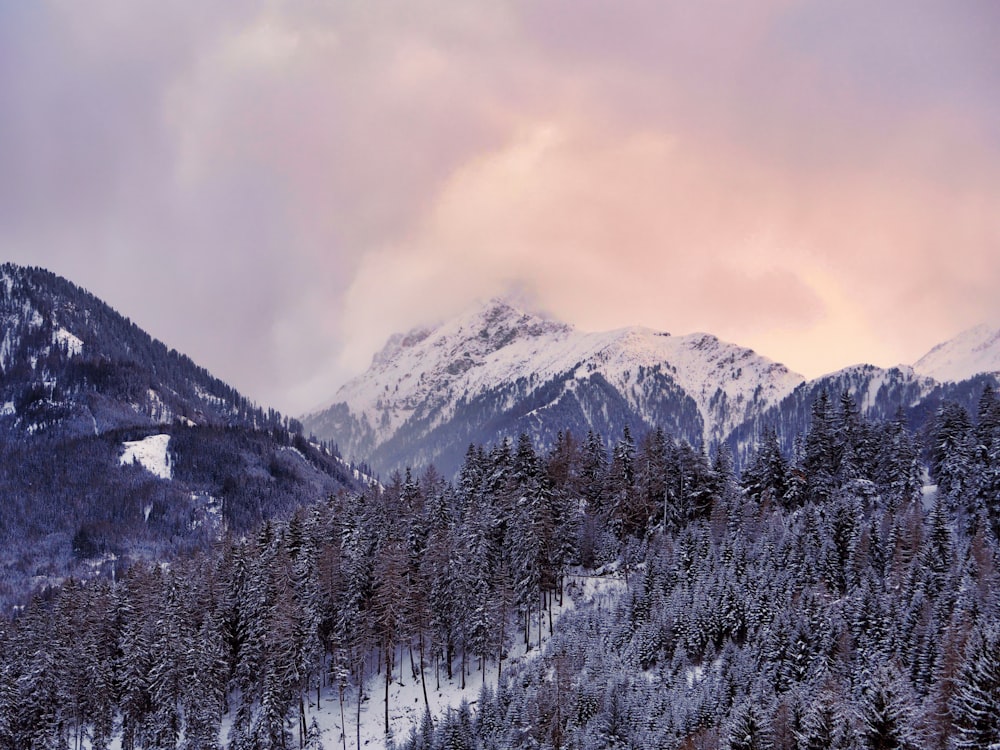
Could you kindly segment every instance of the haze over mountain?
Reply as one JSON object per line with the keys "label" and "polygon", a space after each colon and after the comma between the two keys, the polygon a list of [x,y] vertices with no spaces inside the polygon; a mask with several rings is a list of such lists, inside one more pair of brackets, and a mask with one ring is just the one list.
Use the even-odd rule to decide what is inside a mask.
{"label": "haze over mountain", "polygon": [[888,419],[900,408],[911,409],[936,392],[940,398],[940,381],[961,381],[983,372],[1000,371],[1000,333],[982,326],[939,346],[913,366],[885,368],[858,364],[810,381],[752,350],[700,333],[677,336],[638,327],[591,333],[525,310],[509,300],[496,298],[440,325],[393,336],[375,357],[369,369],[340,388],[330,406],[302,417],[307,431],[338,444],[345,454],[387,470],[433,462],[446,472],[455,470],[469,442],[492,442],[524,432],[543,445],[551,444],[560,430],[599,432],[610,442],[627,426],[635,432],[658,426],[696,445],[710,446],[731,439],[739,450],[767,424],[779,426],[787,444],[808,425],[808,408],[819,391],[852,393],[866,417]]}

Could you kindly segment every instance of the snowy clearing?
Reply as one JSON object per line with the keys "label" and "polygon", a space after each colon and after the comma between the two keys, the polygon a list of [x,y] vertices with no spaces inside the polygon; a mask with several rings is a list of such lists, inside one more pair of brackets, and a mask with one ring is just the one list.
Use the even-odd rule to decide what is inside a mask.
{"label": "snowy clearing", "polygon": [[[314,691],[306,703],[307,724],[315,720],[320,730],[323,746],[328,750],[382,748],[408,740],[411,730],[419,728],[425,711],[423,689],[419,677],[414,678],[409,651],[399,650],[390,690],[389,710],[390,736],[385,734],[385,677],[372,666],[370,675],[367,679],[359,712],[356,688],[345,691],[342,720],[340,697],[336,687],[323,688],[318,702]],[[450,710],[458,709],[464,699],[474,709],[484,682],[495,688],[497,683],[497,663],[489,660],[483,671],[470,661],[463,690],[461,673],[456,659],[453,679],[448,680],[442,667],[440,679],[436,679],[429,663],[424,666],[427,679],[427,701],[435,725]],[[608,610],[626,589],[624,578],[617,571],[604,575],[580,572],[566,576],[563,604],[552,603],[552,621],[557,629],[560,615],[578,606],[589,605]],[[537,658],[541,652],[538,647],[539,625],[537,615],[532,620],[532,649],[526,649],[522,639],[516,638],[503,663],[504,673],[525,661]],[[221,748],[229,748],[229,734],[233,716],[223,715],[219,740]],[[542,621],[541,635],[543,651],[550,637],[547,612]],[[117,731],[109,750],[121,750],[121,735]],[[289,721],[289,731],[294,731],[294,712]],[[85,739],[81,744],[85,749],[91,746]]]}
{"label": "snowy clearing", "polygon": [[163,479],[172,479],[172,469],[168,449],[170,436],[166,434],[158,434],[136,441],[130,441],[123,443],[124,450],[120,460],[120,465],[128,465],[137,462],[147,471]]}
{"label": "snowy clearing", "polygon": [[[495,688],[497,683],[497,665],[495,661],[487,661],[484,671],[471,662],[466,675],[464,690],[457,662],[453,680],[447,680],[443,670],[439,680],[435,679],[433,669],[427,664],[427,701],[435,724],[450,710],[457,709],[465,699],[474,710],[483,682]],[[403,652],[390,689],[390,724],[392,741],[399,742],[406,740],[413,729],[419,728],[425,709],[422,685],[418,677],[414,679],[408,652]],[[567,575],[562,607],[553,602],[552,617],[556,629],[561,614],[586,603],[608,610],[614,601],[625,589],[624,579],[617,574],[601,576],[580,574]],[[368,678],[360,713],[360,748],[380,748],[386,746],[385,721],[385,672]],[[341,721],[339,697],[333,688],[324,692],[318,708],[315,703],[315,694],[307,707],[308,723],[314,718],[321,730],[323,744],[328,750],[346,746]],[[532,618],[532,649],[526,650],[522,639],[516,639],[503,663],[504,673],[524,661],[539,657],[537,615]],[[344,710],[347,749],[358,748],[359,717],[356,692],[345,695]],[[543,650],[550,637],[547,612],[543,618],[541,633]],[[228,726],[224,719],[222,741],[227,739]]]}
{"label": "snowy clearing", "polygon": [[77,356],[81,354],[83,350],[83,341],[72,333],[62,328],[57,328],[53,333],[53,344],[64,347],[69,356]]}

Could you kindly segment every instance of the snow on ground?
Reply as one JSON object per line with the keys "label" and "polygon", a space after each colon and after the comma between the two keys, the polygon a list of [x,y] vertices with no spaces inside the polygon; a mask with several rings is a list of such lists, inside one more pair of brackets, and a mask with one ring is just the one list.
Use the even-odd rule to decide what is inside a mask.
{"label": "snow on ground", "polygon": [[62,328],[59,328],[53,331],[53,344],[64,347],[70,356],[76,356],[81,354],[83,349],[83,341],[72,333]]}
{"label": "snow on ground", "polygon": [[283,446],[281,450],[292,453],[302,460],[306,465],[310,465],[309,459],[298,449],[292,446]]}
{"label": "snow on ground", "polygon": [[921,499],[923,508],[928,511],[932,509],[936,501],[938,490],[938,485],[934,484],[925,484],[921,487],[922,493]]}
{"label": "snow on ground", "polygon": [[147,390],[147,396],[150,414],[153,419],[158,422],[164,424],[171,422],[173,418],[171,410],[162,399],[156,390],[151,388]]}
{"label": "snow on ground", "polygon": [[[356,690],[345,692],[343,725],[338,691],[333,687],[323,690],[317,705],[315,692],[309,696],[306,709],[308,726],[315,717],[323,745],[328,750],[355,750],[383,748],[388,745],[385,729],[385,682],[383,673],[368,676],[359,716]],[[477,663],[469,666],[463,690],[457,659],[453,679],[448,681],[443,669],[439,680],[435,679],[433,668],[426,666],[428,703],[435,724],[451,709],[457,709],[465,699],[473,710],[484,682],[495,687],[497,682],[497,664],[490,660],[481,672]],[[422,685],[413,675],[408,652],[397,653],[397,663],[390,689],[390,725],[392,742],[401,743],[408,739],[412,729],[419,728],[425,709]],[[559,615],[585,602],[606,610],[625,590],[624,578],[616,571],[603,575],[581,573],[567,575],[562,607],[553,603],[553,621],[557,628]],[[514,634],[514,645],[509,651],[503,665],[504,672],[539,656],[537,615],[533,620],[531,649],[526,651],[521,634]],[[220,730],[220,745],[227,749],[232,716],[224,716]],[[543,649],[549,638],[547,612],[543,618],[542,637]],[[111,750],[121,750],[121,738],[118,734],[110,745]],[[288,730],[294,733],[296,716],[292,716]],[[358,742],[360,722],[360,747]]]}
{"label": "snow on ground", "polygon": [[[463,691],[457,660],[453,678],[450,682],[442,671],[439,684],[430,666],[425,670],[428,678],[427,695],[432,717],[436,723],[450,709],[457,709],[464,699],[474,708],[484,682],[495,687],[497,682],[497,663],[488,660],[484,671],[479,671],[478,663],[470,664]],[[390,726],[394,742],[404,742],[412,730],[420,726],[425,709],[421,680],[413,678],[408,653],[403,657],[401,674],[398,664],[390,690]],[[586,602],[605,609],[625,590],[624,579],[618,574],[602,576],[579,574],[567,576],[563,606],[553,603],[553,621],[557,625],[560,614]],[[360,714],[361,748],[380,748],[386,746],[384,672],[368,680]],[[344,747],[342,734],[339,701],[334,689],[326,693],[317,710],[314,695],[307,710],[310,723],[314,715],[321,730],[323,746],[330,750]],[[533,647],[526,651],[521,635],[517,633],[503,665],[504,672],[538,656],[538,616],[533,619],[531,636]],[[358,719],[356,695],[352,693],[344,703],[347,749],[358,748]],[[543,618],[542,637],[543,649],[549,638],[547,612]]]}
{"label": "snow on ground", "polygon": [[166,434],[151,435],[139,441],[130,441],[123,443],[124,450],[120,460],[120,465],[127,465],[137,462],[145,469],[156,476],[166,479],[172,479],[172,470],[168,448],[170,436]]}

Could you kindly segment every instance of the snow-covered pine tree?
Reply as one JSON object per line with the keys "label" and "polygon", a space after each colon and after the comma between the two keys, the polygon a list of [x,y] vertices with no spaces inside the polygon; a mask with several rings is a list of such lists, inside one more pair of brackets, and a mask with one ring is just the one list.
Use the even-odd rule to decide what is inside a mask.
{"label": "snow-covered pine tree", "polygon": [[938,411],[931,426],[930,475],[938,486],[938,494],[943,500],[949,517],[956,520],[965,531],[974,517],[972,505],[975,495],[969,491],[972,483],[973,433],[970,417],[965,408],[956,402],[945,402]]}
{"label": "snow-covered pine tree", "polygon": [[958,750],[971,750],[975,748],[993,748],[1000,744],[1000,625],[995,621],[984,621],[979,624],[969,639],[964,662],[956,678],[956,687],[951,706],[955,731],[954,747]]}
{"label": "snow-covered pine tree", "polygon": [[914,707],[917,703],[916,697],[902,678],[890,666],[883,664],[865,674],[861,690],[860,710],[861,718],[861,739],[866,750],[919,750],[924,746],[914,723]]}
{"label": "snow-covered pine tree", "polygon": [[812,501],[822,503],[829,499],[833,494],[838,464],[834,419],[828,392],[824,389],[811,406],[811,421],[805,440],[802,467],[805,477],[807,495]]}
{"label": "snow-covered pine tree", "polygon": [[723,745],[723,750],[773,750],[774,744],[770,723],[765,711],[751,699],[747,699],[734,708],[725,727]]}
{"label": "snow-covered pine tree", "polygon": [[822,690],[809,703],[803,717],[801,729],[797,734],[798,750],[850,750],[853,746],[851,742],[855,732],[854,718],[847,710],[844,697]]}

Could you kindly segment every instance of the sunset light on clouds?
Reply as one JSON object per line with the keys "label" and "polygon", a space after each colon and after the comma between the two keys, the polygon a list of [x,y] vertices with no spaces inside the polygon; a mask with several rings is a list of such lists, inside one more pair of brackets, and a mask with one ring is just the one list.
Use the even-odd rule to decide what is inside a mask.
{"label": "sunset light on clouds", "polygon": [[590,331],[639,324],[679,333],[703,330],[754,349],[810,377],[861,361],[884,365],[913,361],[936,343],[980,322],[1000,324],[1000,6],[993,2],[781,0],[741,3],[558,1],[174,2],[0,3],[0,242],[4,259],[48,268],[77,282],[256,400],[296,414],[325,400],[342,380],[363,370],[389,334],[456,313],[478,299],[513,291],[559,318]]}

